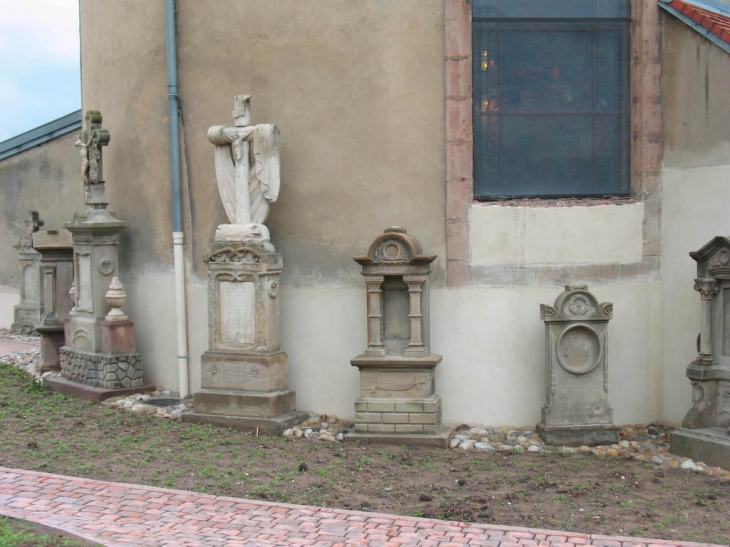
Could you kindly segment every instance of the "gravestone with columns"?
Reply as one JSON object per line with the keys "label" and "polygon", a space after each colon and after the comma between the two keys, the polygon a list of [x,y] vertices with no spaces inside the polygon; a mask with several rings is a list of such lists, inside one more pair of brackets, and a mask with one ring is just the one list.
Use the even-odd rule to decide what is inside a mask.
{"label": "gravestone with columns", "polygon": [[26,232],[14,247],[18,252],[18,257],[20,265],[21,277],[20,303],[14,309],[14,320],[10,329],[21,332],[33,332],[36,324],[40,320],[42,312],[40,264],[40,253],[33,247],[33,234],[39,230],[44,224],[37,211],[31,211],[29,218],[24,221]]}
{"label": "gravestone with columns", "polygon": [[208,132],[208,139],[215,147],[215,167],[220,195],[230,223],[218,226],[212,248],[205,258],[208,276],[208,316],[209,348],[201,357],[201,390],[194,394],[195,412],[182,415],[183,421],[214,424],[241,430],[263,430],[278,434],[307,418],[307,414],[295,410],[296,393],[288,388],[288,356],[280,347],[279,304],[280,275],[283,268],[283,259],[271,242],[268,228],[263,224],[267,217],[270,203],[276,200],[279,190],[279,129],[273,124],[250,125],[250,96],[239,95],[234,98],[234,126],[212,126]]}
{"label": "gravestone with columns", "polygon": [[670,434],[670,452],[712,465],[730,469],[730,238],[717,236],[699,250],[689,254],[697,263],[697,277],[694,282],[694,288],[700,295],[700,331],[697,342],[698,357],[687,366],[686,373],[692,387],[692,405],[683,420],[680,428]]}
{"label": "gravestone with columns", "polygon": [[360,396],[355,403],[355,432],[348,435],[347,439],[382,443],[433,446],[447,446],[454,429],[441,424],[442,398],[436,391],[434,371],[443,356],[430,353],[429,345],[429,303],[428,278],[435,255],[425,255],[418,240],[401,227],[390,227],[373,241],[366,256],[356,257],[355,261],[361,265],[366,287],[367,303],[367,347],[363,354],[351,359],[351,364],[360,370]]}

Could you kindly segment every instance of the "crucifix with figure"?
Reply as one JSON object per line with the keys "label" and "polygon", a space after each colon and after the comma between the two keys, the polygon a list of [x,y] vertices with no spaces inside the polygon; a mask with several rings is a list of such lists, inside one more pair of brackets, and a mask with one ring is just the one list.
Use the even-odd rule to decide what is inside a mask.
{"label": "crucifix with figure", "polygon": [[87,210],[106,209],[107,203],[105,195],[105,183],[103,178],[102,161],[102,147],[109,145],[110,137],[108,130],[102,128],[102,117],[99,111],[89,110],[86,115],[83,132],[77,136],[75,146],[79,149],[81,157],[81,171],[85,192],[85,203]]}

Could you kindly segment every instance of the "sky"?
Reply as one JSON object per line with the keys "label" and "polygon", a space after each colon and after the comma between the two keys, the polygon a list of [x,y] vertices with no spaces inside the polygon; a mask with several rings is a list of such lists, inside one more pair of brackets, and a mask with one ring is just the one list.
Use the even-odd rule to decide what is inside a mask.
{"label": "sky", "polygon": [[81,108],[79,29],[78,0],[0,0],[0,142],[63,116]]}

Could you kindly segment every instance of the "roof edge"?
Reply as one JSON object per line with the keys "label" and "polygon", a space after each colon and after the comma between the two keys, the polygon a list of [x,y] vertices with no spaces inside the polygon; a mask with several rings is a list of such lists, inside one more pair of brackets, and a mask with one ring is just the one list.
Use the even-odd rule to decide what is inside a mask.
{"label": "roof edge", "polygon": [[81,128],[82,124],[82,110],[78,110],[62,117],[20,134],[7,140],[0,142],[0,160],[4,159],[34,147]]}
{"label": "roof edge", "polygon": [[[730,52],[730,44],[712,32],[705,26],[704,26],[670,4],[674,1],[672,0],[659,0],[659,6],[663,9],[677,18],[714,43],[729,54]],[[682,2],[688,4],[693,7],[695,7],[716,13],[720,16],[730,18],[730,13],[721,8],[715,3],[709,4],[707,0],[702,3],[694,1],[688,1],[682,0]]]}

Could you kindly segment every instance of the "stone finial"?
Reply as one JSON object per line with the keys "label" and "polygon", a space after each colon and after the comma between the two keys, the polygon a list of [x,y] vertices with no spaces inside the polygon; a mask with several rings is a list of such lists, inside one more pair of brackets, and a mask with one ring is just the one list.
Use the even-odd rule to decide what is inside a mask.
{"label": "stone finial", "polygon": [[121,309],[126,299],[126,294],[118,277],[114,277],[111,282],[108,291],[105,295],[107,302],[111,308],[110,312],[105,317],[105,321],[126,321],[128,318]]}
{"label": "stone finial", "polygon": [[75,299],[76,292],[75,285],[75,279],[71,284],[68,294],[70,298],[72,303],[73,303],[72,308],[69,313],[69,315],[73,316],[76,312]]}

